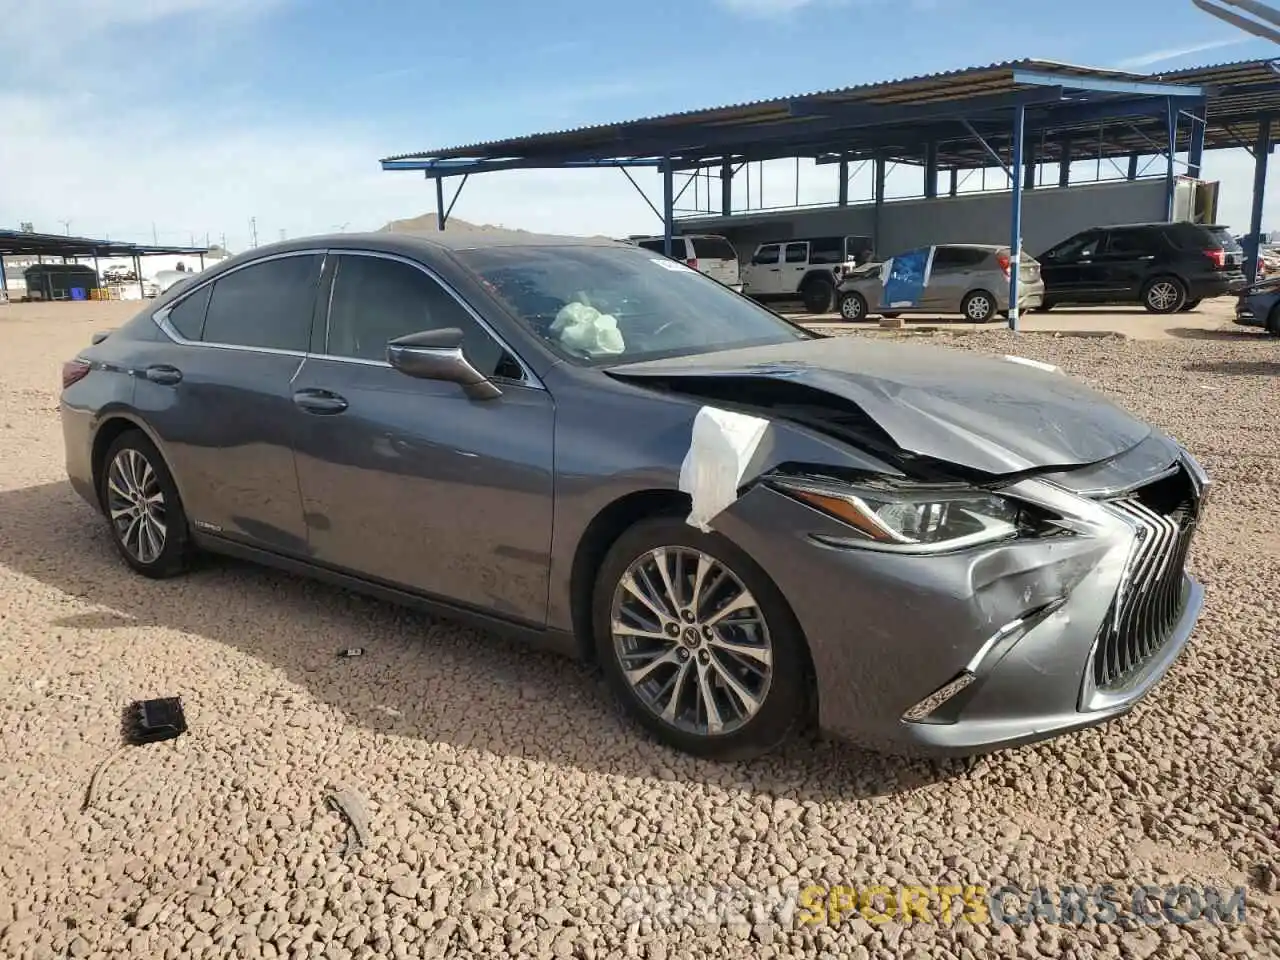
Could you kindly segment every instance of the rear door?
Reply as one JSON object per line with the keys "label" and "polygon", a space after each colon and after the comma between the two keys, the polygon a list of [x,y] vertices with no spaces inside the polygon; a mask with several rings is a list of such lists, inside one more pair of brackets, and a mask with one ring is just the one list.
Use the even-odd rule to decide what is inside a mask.
{"label": "rear door", "polygon": [[174,345],[163,344],[163,354],[143,362],[135,395],[135,406],[159,436],[178,483],[187,514],[195,528],[275,552],[305,556],[306,538],[293,455],[294,407],[292,381],[308,349],[324,253],[320,251],[286,254],[253,261],[200,286],[156,315]]}
{"label": "rear door", "polygon": [[974,267],[984,259],[983,252],[960,247],[943,246],[934,247],[931,270],[921,296],[921,309],[926,312],[946,314],[959,312],[961,301],[972,285]]}
{"label": "rear door", "polygon": [[809,269],[809,243],[805,241],[787,243],[784,248],[783,257],[780,274],[780,293],[794,294],[798,291],[802,280]]}
{"label": "rear door", "polygon": [[712,236],[699,236],[688,238],[693,248],[692,253],[695,268],[716,280],[728,286],[735,286],[740,283],[740,270],[737,252],[726,238]]}
{"label": "rear door", "polygon": [[1137,300],[1146,281],[1152,273],[1162,246],[1162,241],[1156,230],[1149,227],[1123,227],[1109,230],[1105,241],[1094,261],[1094,268],[1086,274],[1089,279],[1096,275],[1097,283],[1103,297],[1109,300]]}

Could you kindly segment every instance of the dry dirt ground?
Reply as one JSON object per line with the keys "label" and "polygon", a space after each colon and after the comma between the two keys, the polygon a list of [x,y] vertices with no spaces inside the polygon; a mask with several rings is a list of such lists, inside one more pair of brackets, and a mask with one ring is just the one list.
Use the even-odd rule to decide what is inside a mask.
{"label": "dry dirt ground", "polygon": [[[621,718],[591,673],[577,665],[331,588],[234,562],[210,561],[185,579],[154,583],[129,574],[113,553],[102,521],[65,485],[56,401],[59,363],[87,342],[102,304],[0,310],[0,891],[0,957],[556,957],[1191,957],[1280,955],[1280,787],[1280,341],[1229,330],[1158,342],[984,333],[933,338],[962,349],[1019,354],[1057,363],[1173,433],[1203,459],[1219,487],[1190,564],[1207,585],[1209,605],[1189,650],[1154,694],[1126,719],[1078,735],[968,763],[906,762],[806,739],[756,764],[716,766],[661,749]],[[1243,923],[1073,923],[993,923],[958,903],[944,914],[929,900],[930,922],[871,910],[811,922],[797,891],[809,886],[1000,886],[1116,886],[1122,914],[1132,920],[1132,889],[1144,883],[1245,890]],[[91,809],[81,811],[95,768],[118,749],[120,707],[136,698],[182,695],[191,730],[174,742],[128,749],[101,773]],[[333,784],[354,790],[369,831],[366,846],[345,859],[346,821],[324,799]],[[367,649],[360,659],[335,656],[350,645]]]}

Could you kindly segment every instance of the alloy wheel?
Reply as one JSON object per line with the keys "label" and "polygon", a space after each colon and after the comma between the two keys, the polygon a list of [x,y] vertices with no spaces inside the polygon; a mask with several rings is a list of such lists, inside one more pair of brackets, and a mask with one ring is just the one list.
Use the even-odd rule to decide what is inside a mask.
{"label": "alloy wheel", "polygon": [[151,564],[157,561],[164,551],[167,535],[165,499],[157,472],[142,452],[130,446],[119,451],[109,467],[107,478],[107,504],[109,516],[118,539],[128,554],[141,564]]}
{"label": "alloy wheel", "polygon": [[717,736],[731,733],[748,723],[764,705],[773,675],[773,650],[770,630],[754,596],[726,564],[692,547],[666,546],[650,550],[631,563],[615,588],[611,611],[611,631],[614,649],[627,684],[650,713],[677,729],[700,736]]}
{"label": "alloy wheel", "polygon": [[1149,288],[1147,298],[1148,304],[1155,310],[1159,312],[1170,312],[1175,306],[1179,298],[1179,291],[1176,285],[1171,281],[1158,281]]}
{"label": "alloy wheel", "polygon": [[840,312],[843,318],[850,321],[861,320],[863,313],[861,301],[855,296],[851,296],[843,299],[840,305]]}
{"label": "alloy wheel", "polygon": [[983,295],[977,295],[970,298],[967,313],[970,319],[976,322],[983,322],[988,318],[992,311],[992,306],[990,301]]}

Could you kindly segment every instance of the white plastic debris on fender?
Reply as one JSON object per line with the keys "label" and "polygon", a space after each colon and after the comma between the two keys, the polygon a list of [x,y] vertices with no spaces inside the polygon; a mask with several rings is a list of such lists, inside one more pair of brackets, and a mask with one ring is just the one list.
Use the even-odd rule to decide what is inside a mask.
{"label": "white plastic debris on fender", "polygon": [[1043,370],[1047,372],[1062,373],[1062,369],[1054,365],[1026,358],[1010,355],[1005,355],[1003,359],[1010,362],[1032,367]]}
{"label": "white plastic debris on fender", "polygon": [[691,496],[692,507],[686,522],[704,532],[710,531],[710,521],[734,502],[746,471],[769,426],[769,420],[704,405],[693,421],[690,448],[681,465],[678,488]]}

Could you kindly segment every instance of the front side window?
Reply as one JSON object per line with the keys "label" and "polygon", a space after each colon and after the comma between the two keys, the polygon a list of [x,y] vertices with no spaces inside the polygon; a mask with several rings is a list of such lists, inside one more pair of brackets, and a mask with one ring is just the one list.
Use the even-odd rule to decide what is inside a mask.
{"label": "front side window", "polygon": [[759,248],[753,259],[753,263],[765,265],[776,264],[779,262],[779,245],[766,245]]}
{"label": "front side window", "polygon": [[1101,237],[1100,233],[1092,232],[1071,238],[1051,250],[1045,255],[1044,259],[1062,262],[1073,262],[1083,258],[1092,257],[1097,251]]}
{"label": "front side window", "polygon": [[455,255],[516,318],[563,357],[585,364],[616,362],[811,339],[813,335],[698,272],[637,248],[585,245],[496,247],[457,251]]}
{"label": "front side window", "polygon": [[[339,256],[331,298],[325,354],[337,357],[385,361],[388,342],[406,335],[454,327],[463,331],[463,352],[477,370],[487,376],[501,375],[511,377],[512,362],[501,346],[448,291],[424,271],[408,263],[381,257],[346,254]],[[514,377],[520,376],[517,364]]]}
{"label": "front side window", "polygon": [[213,283],[201,339],[210,343],[305,352],[309,346],[315,294],[323,258],[319,253],[283,257],[253,264],[226,274]]}

